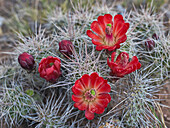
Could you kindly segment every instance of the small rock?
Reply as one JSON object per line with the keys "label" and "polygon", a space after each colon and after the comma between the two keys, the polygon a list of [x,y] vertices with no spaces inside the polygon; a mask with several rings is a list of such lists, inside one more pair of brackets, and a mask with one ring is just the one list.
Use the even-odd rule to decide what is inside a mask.
{"label": "small rock", "polygon": [[1,27],[5,19],[6,18],[4,18],[0,16],[0,35],[4,34],[3,33]]}
{"label": "small rock", "polygon": [[6,18],[4,18],[0,16],[0,27],[1,27],[5,19]]}
{"label": "small rock", "polygon": [[170,121],[170,117],[167,117],[167,120]]}
{"label": "small rock", "polygon": [[164,117],[167,118],[167,114],[164,114]]}

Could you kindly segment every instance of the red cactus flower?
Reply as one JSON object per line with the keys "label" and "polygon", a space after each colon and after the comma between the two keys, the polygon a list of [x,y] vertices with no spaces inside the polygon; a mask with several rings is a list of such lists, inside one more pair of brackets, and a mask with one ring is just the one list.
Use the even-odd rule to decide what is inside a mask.
{"label": "red cactus flower", "polygon": [[125,23],[125,22],[122,15],[118,14],[114,17],[114,23],[112,20],[112,15],[108,14],[103,15],[105,16],[99,16],[97,20],[98,21],[93,21],[91,25],[91,29],[93,30],[93,32],[90,30],[87,30],[87,34],[91,39],[92,37],[92,42],[95,46],[96,44],[96,50],[101,51],[99,50],[105,49],[109,49],[107,50],[112,51],[116,49],[120,48],[120,43],[121,43],[125,42],[127,38],[126,33],[129,27],[129,23]]}
{"label": "red cactus flower", "polygon": [[155,43],[154,40],[152,40],[148,39],[145,43],[145,46],[148,51],[150,51],[155,47]]}
{"label": "red cactus flower", "polygon": [[90,76],[86,74],[81,77],[81,78],[76,81],[74,86],[72,88],[73,93],[75,93],[72,96],[72,100],[75,102],[74,107],[78,108],[80,110],[85,110],[85,117],[90,120],[92,120],[94,117],[94,113],[101,114],[103,113],[105,108],[106,108],[108,104],[111,100],[111,96],[107,93],[111,91],[111,88],[109,84],[107,84],[107,80],[105,80],[96,73],[92,73]]}
{"label": "red cactus flower", "polygon": [[118,77],[122,77],[127,74],[131,73],[140,68],[141,66],[140,62],[139,62],[137,57],[135,56],[133,56],[131,62],[129,62],[129,57],[128,53],[124,52],[120,53],[117,58],[116,61],[114,61],[116,53],[117,52],[113,52],[111,56],[111,62],[109,62],[109,58],[107,58],[107,63],[110,68],[111,68],[111,75],[118,76]]}
{"label": "red cactus flower", "polygon": [[40,78],[41,77],[47,80],[47,81],[54,82],[60,77],[61,73],[60,69],[61,65],[61,63],[60,59],[56,57],[48,56],[47,58],[43,58],[39,64],[39,66],[38,70],[40,74]]}
{"label": "red cactus flower", "polygon": [[35,67],[35,62],[33,56],[25,52],[21,54],[20,54],[18,58],[18,61],[20,65],[23,69],[25,69],[29,71],[32,71]]}
{"label": "red cactus flower", "polygon": [[72,51],[73,45],[71,41],[67,40],[61,40],[63,41],[59,42],[59,50],[63,55],[63,53],[68,56],[71,55],[72,55]]}

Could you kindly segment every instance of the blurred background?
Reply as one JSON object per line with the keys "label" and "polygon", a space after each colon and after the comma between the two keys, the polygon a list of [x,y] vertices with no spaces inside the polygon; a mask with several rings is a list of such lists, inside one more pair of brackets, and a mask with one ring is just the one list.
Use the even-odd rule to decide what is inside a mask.
{"label": "blurred background", "polygon": [[49,21],[48,17],[57,8],[61,9],[63,13],[70,11],[68,10],[73,10],[72,5],[76,5],[77,4],[81,1],[83,5],[87,5],[88,4],[93,5],[97,2],[99,2],[106,1],[107,5],[117,5],[114,7],[121,12],[125,12],[126,11],[128,12],[133,9],[138,9],[142,7],[140,6],[146,7],[150,7],[151,5],[154,9],[154,11],[160,14],[164,15],[164,25],[170,28],[170,0],[81,0],[29,0],[0,0],[0,56],[2,59],[5,55],[6,54],[1,54],[1,52],[5,52],[12,51],[14,46],[14,43],[17,38],[17,33],[21,33],[25,36],[29,36],[35,33],[35,31],[39,26],[40,24],[44,29],[45,27],[45,23],[46,25]]}
{"label": "blurred background", "polygon": [[[70,0],[0,0],[0,44],[7,42],[11,42],[16,32],[20,32],[25,35],[29,35],[34,33],[35,22],[42,25],[45,23],[48,16],[57,6],[60,7],[63,12],[64,13],[72,9],[71,3]],[[140,8],[141,4],[142,6],[146,6],[148,7],[152,5],[153,6],[155,11],[165,13],[165,22],[169,24],[166,25],[169,25],[170,9],[170,1],[168,0],[107,0],[108,5],[116,4],[118,9],[118,10],[122,11],[123,10],[129,11],[135,7],[136,8]],[[99,2],[103,0],[83,0],[83,4],[85,5],[89,3],[93,5],[96,1]],[[80,0],[71,0],[72,4],[76,4],[80,2]]]}

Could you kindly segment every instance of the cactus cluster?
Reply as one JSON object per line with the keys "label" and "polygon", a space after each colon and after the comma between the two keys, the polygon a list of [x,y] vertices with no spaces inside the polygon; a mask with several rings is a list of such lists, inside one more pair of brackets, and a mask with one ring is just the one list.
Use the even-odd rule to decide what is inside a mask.
{"label": "cactus cluster", "polygon": [[[147,8],[135,9],[129,12],[117,14],[118,10],[114,4],[111,6],[106,2],[87,3],[85,6],[81,0],[77,5],[71,2],[72,9],[64,13],[60,7],[53,8],[44,21],[43,25],[35,29],[35,33],[30,36],[26,36],[21,33],[17,33],[18,35],[15,51],[10,53],[10,62],[2,62],[0,70],[2,70],[0,78],[0,118],[3,125],[10,128],[19,126],[26,122],[30,126],[38,128],[43,128],[60,127],[64,128],[69,127],[109,127],[119,127],[124,128],[133,127],[137,128],[158,127],[165,127],[164,120],[156,114],[159,102],[157,95],[163,85],[164,81],[168,79],[169,61],[169,44],[170,40],[169,35],[165,35],[166,28],[163,24],[161,14],[155,14],[151,7]],[[114,36],[115,42],[120,42],[116,46],[112,44],[113,40],[112,35],[113,24],[107,23],[107,29],[100,35],[94,26],[99,23],[98,17],[103,18],[118,17],[116,21],[123,23],[122,30],[118,37]],[[78,105],[82,99],[86,99],[82,103]],[[92,105],[93,110],[86,104]],[[98,35],[99,42],[95,41]],[[103,106],[98,104],[96,103],[103,103]],[[105,36],[110,36],[106,40]],[[96,89],[91,89],[94,85]],[[86,90],[83,92],[83,87]]]}

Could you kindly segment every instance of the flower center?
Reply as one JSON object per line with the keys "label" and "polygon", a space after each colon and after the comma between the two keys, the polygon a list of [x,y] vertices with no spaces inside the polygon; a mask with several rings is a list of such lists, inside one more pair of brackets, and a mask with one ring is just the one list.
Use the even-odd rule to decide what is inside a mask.
{"label": "flower center", "polygon": [[95,90],[91,90],[91,93],[94,97],[95,95]]}
{"label": "flower center", "polygon": [[113,35],[113,31],[112,24],[107,24],[106,29],[105,28],[106,35],[104,39],[103,39],[105,43],[105,45],[113,46],[115,43],[115,39]]}
{"label": "flower center", "polygon": [[121,54],[121,59],[118,63],[118,65],[122,66],[120,67],[125,67],[127,65],[128,61],[128,59],[126,55],[124,53],[122,56]]}
{"label": "flower center", "polygon": [[90,101],[94,100],[96,96],[96,91],[94,89],[90,89],[92,90],[87,91],[84,96],[85,96],[85,100]]}
{"label": "flower center", "polygon": [[112,25],[111,24],[107,24],[107,26],[112,27]]}
{"label": "flower center", "polygon": [[106,35],[112,35],[112,28],[111,24],[107,24],[105,31],[106,31]]}
{"label": "flower center", "polygon": [[51,66],[55,64],[53,63],[48,64]]}

